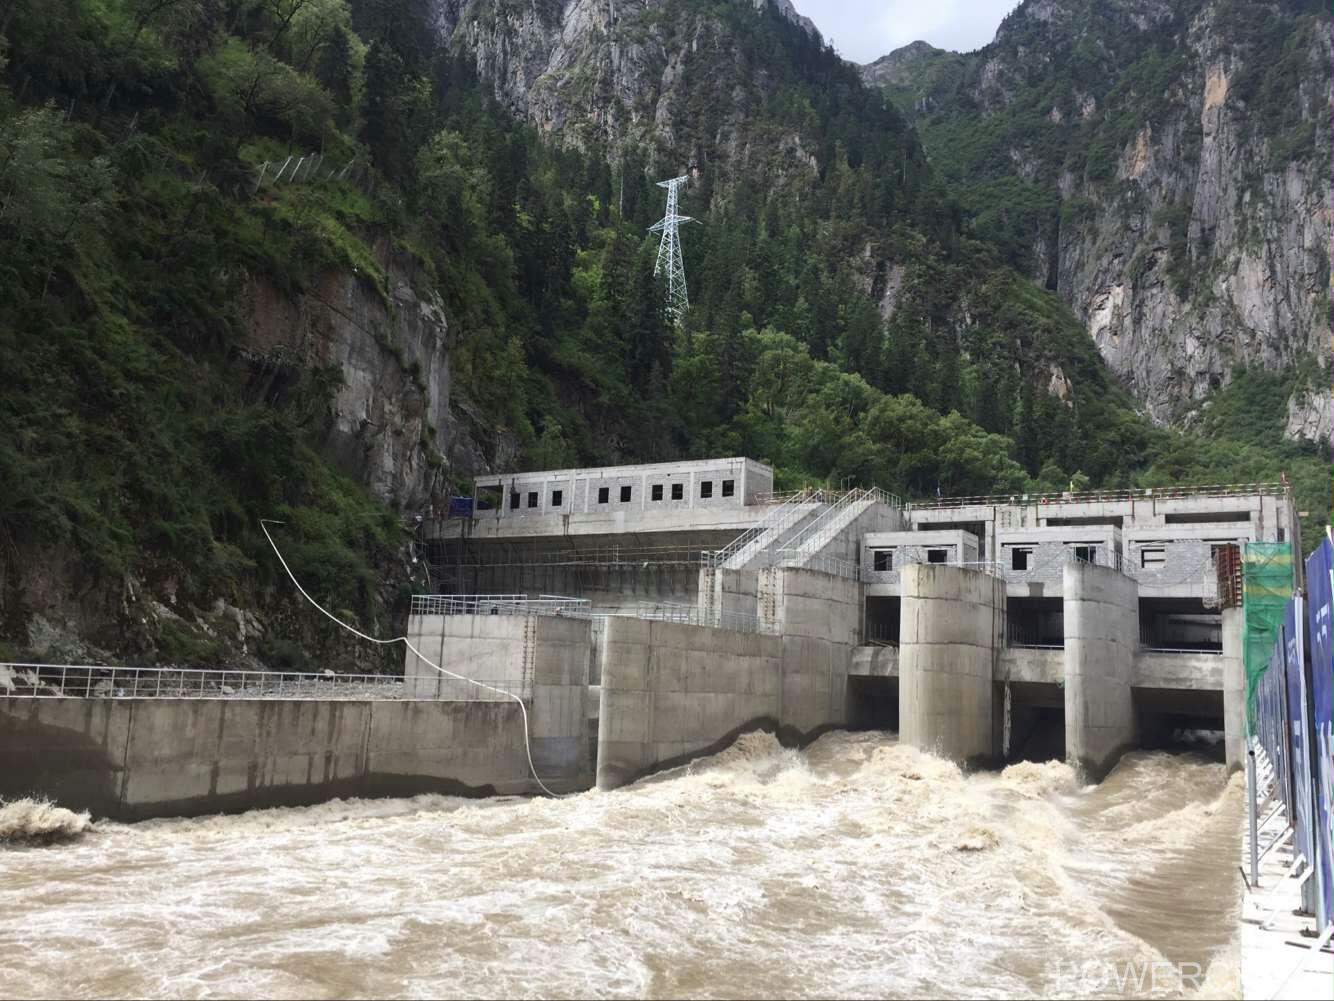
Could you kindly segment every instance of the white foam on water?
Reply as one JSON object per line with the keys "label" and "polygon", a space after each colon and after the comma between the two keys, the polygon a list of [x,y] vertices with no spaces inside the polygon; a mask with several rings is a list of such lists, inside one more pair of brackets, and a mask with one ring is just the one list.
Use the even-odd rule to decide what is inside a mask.
{"label": "white foam on water", "polygon": [[58,806],[45,799],[24,798],[12,801],[0,801],[0,843],[51,844],[79,837],[92,825],[88,812],[75,812]]}
{"label": "white foam on water", "polygon": [[1192,985],[1160,982],[1117,990],[1097,971],[1192,960],[1210,971],[1206,991],[1227,991],[1234,923],[1225,898],[1197,886],[1206,874],[1223,884],[1233,863],[1241,802],[1219,767],[1185,756],[1133,754],[1100,786],[1086,790],[1063,763],[1014,765],[1002,772],[971,774],[882,734],[830,733],[798,753],[757,732],[717,754],[610,793],[591,792],[562,799],[473,801],[441,796],[333,803],[225,817],[97,825],[89,836],[53,851],[0,854],[0,912],[14,965],[0,968],[0,995],[287,996],[1018,997],[1071,993],[1098,996],[1195,996]]}

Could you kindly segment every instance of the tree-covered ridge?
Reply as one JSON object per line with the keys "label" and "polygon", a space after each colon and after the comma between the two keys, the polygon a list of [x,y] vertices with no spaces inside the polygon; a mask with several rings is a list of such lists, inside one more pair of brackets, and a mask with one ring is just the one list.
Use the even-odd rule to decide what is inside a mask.
{"label": "tree-covered ridge", "polygon": [[[736,79],[704,45],[685,97],[698,106],[700,130],[666,151],[645,143],[549,143],[485,97],[468,62],[438,41],[418,0],[17,0],[0,13],[0,474],[0,639],[23,646],[26,618],[50,599],[25,568],[48,560],[80,594],[96,593],[101,644],[179,662],[220,657],[206,633],[136,626],[141,586],[182,608],[207,609],[215,599],[264,608],[275,580],[258,518],[288,520],[288,553],[314,591],[368,624],[387,617],[407,582],[400,551],[414,512],[366,493],[363,475],[329,450],[330,407],[343,370],[258,349],[243,298],[256,283],[296,298],[336,272],[393,314],[392,262],[407,261],[419,299],[442,302],[450,325],[454,409],[491,461],[538,467],[744,453],[775,463],[784,482],[851,479],[911,496],[1066,486],[1232,480],[1234,456],[1201,451],[1198,440],[1155,429],[1134,412],[1065,306],[1008,267],[994,244],[966,234],[959,210],[906,124],[831,53],[777,14],[731,3],[678,0],[664,10],[708,15],[768,77],[752,87],[742,157],[721,153],[709,132]],[[694,307],[680,330],[663,323],[648,226],[662,210],[655,178],[696,155],[706,169],[681,206],[701,222],[683,231]],[[354,170],[297,183],[260,183],[260,166],[315,152]],[[447,464],[447,430],[428,426],[416,448],[439,473],[437,501],[478,470]],[[1258,445],[1247,453],[1247,478],[1273,478],[1279,464]],[[404,393],[437,392],[404,360]],[[815,162],[794,165],[784,146],[796,133]],[[376,332],[386,353],[402,356],[391,329]],[[1328,510],[1328,481],[1312,492],[1316,512]]]}
{"label": "tree-covered ridge", "polygon": [[1025,272],[1033,272],[1033,243],[1054,230],[1060,211],[1077,217],[1081,206],[1064,202],[1060,185],[1115,187],[1120,153],[1142,128],[1158,126],[1195,96],[1189,88],[1202,73],[1185,44],[1202,9],[1210,8],[1209,29],[1226,40],[1238,70],[1228,84],[1229,99],[1244,107],[1253,142],[1266,141],[1276,162],[1295,156],[1321,157],[1327,172],[1331,152],[1314,144],[1314,116],[1320,112],[1321,79],[1307,79],[1310,37],[1330,31],[1330,6],[1303,0],[1267,3],[1244,0],[1147,5],[1137,0],[1097,3],[1086,0],[1063,0],[1038,16],[1020,7],[1005,17],[992,44],[970,55],[914,46],[867,67],[867,78],[878,80],[896,105],[909,111],[937,170],[967,210],[972,231],[1003,248],[1006,260]]}

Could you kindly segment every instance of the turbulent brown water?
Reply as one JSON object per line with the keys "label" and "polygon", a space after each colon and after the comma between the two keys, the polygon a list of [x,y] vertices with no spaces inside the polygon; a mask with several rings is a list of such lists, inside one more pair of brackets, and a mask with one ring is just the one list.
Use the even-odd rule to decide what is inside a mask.
{"label": "turbulent brown water", "polygon": [[783,996],[998,997],[1054,995],[1236,996],[1235,943],[1241,794],[1219,765],[1194,756],[1133,753],[1099,787],[1081,788],[1063,763],[1016,765],[1001,773],[969,775],[880,734],[836,733],[800,752],[781,749],[769,735],[751,734],[721,754],[622,790],[551,800],[468,801],[443,797],[349,802],[203,819],[96,825],[73,844],[0,850],[0,995],[188,997],[478,996]]}

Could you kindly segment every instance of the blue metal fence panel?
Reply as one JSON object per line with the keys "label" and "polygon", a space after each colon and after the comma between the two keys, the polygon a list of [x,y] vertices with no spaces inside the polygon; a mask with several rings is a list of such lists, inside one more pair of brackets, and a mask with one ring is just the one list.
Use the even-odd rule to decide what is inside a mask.
{"label": "blue metal fence panel", "polygon": [[1307,618],[1311,674],[1311,701],[1315,770],[1313,777],[1315,797],[1315,862],[1320,886],[1317,898],[1319,923],[1322,930],[1334,922],[1334,835],[1330,827],[1334,816],[1331,801],[1334,796],[1334,744],[1331,740],[1332,694],[1334,690],[1334,642],[1331,638],[1331,621],[1334,616],[1334,546],[1327,537],[1306,562],[1306,578],[1308,591]]}
{"label": "blue metal fence panel", "polygon": [[1302,613],[1302,601],[1299,595],[1286,604],[1280,635],[1286,693],[1285,705],[1289,743],[1292,795],[1289,814],[1294,830],[1294,850],[1314,866],[1313,833],[1313,802],[1311,778],[1310,729],[1305,663],[1305,617]]}

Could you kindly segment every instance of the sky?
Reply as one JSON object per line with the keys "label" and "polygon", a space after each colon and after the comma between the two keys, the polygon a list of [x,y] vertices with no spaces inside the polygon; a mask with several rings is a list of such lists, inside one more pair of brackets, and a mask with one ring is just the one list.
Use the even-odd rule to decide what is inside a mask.
{"label": "sky", "polygon": [[797,11],[813,20],[824,37],[845,58],[858,63],[869,62],[909,42],[920,39],[940,48],[962,51],[974,50],[990,42],[1002,18],[1017,5],[1018,0],[791,0]]}

